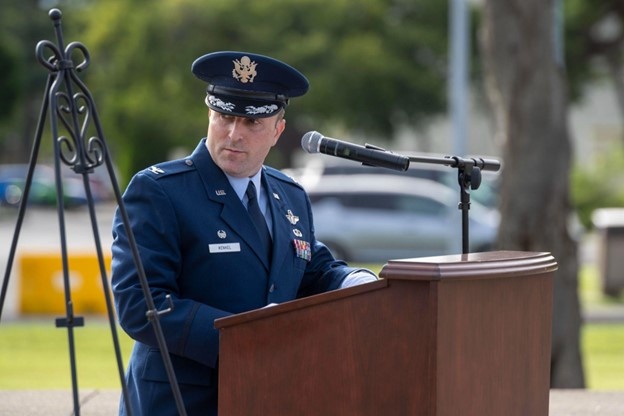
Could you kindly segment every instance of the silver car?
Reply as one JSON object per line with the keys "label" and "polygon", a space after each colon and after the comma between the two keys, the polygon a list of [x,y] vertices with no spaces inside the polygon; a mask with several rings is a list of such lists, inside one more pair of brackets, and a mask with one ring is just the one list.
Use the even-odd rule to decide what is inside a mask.
{"label": "silver car", "polygon": [[[462,253],[462,231],[461,212],[458,208],[460,191],[431,180],[393,175],[371,174],[373,175],[357,174],[353,175],[328,175],[307,188],[312,204],[317,239],[326,244],[337,257],[348,261],[365,262],[384,262],[390,259],[419,257]],[[470,252],[489,251],[495,241],[500,218],[497,211],[471,201],[469,229]]]}

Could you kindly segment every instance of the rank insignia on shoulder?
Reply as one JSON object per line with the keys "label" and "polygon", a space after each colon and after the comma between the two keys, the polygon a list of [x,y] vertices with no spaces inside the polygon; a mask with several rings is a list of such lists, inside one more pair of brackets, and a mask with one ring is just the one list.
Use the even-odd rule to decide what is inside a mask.
{"label": "rank insignia on shoulder", "polygon": [[156,166],[152,166],[148,168],[149,171],[155,174],[160,174],[164,173],[164,170]]}
{"label": "rank insignia on shoulder", "polygon": [[295,239],[293,241],[295,248],[297,257],[304,259],[309,262],[310,260],[311,262],[311,246],[309,242],[303,240]]}

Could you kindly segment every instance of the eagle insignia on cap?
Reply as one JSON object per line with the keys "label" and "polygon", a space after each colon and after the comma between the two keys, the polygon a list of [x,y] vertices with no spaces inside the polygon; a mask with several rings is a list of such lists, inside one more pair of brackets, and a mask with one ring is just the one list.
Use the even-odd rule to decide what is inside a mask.
{"label": "eagle insignia on cap", "polygon": [[243,56],[240,60],[237,59],[231,62],[235,63],[234,64],[234,68],[232,72],[233,78],[243,83],[253,83],[254,78],[257,74],[256,69],[257,63],[253,61],[247,56]]}

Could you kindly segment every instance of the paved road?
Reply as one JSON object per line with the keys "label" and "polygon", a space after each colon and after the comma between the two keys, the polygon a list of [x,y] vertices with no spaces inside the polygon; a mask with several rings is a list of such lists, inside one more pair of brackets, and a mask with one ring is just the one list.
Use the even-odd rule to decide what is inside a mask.
{"label": "paved road", "polygon": [[[573,390],[551,390],[550,395],[549,416],[624,416],[624,392]],[[41,391],[0,391],[0,415],[23,416],[65,416],[73,414],[73,397],[71,391],[63,390],[58,391],[45,390]],[[111,416],[117,414],[118,401],[120,394],[118,390],[82,390],[80,394],[80,415],[85,416]]]}

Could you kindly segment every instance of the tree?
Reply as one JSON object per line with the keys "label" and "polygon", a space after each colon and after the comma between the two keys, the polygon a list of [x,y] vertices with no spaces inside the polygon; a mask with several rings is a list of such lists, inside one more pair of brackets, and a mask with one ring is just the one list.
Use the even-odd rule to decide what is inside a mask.
{"label": "tree", "polygon": [[571,147],[567,123],[567,109],[568,101],[565,68],[556,60],[553,33],[554,0],[485,0],[482,39],[488,91],[495,112],[499,134],[504,140],[504,167],[501,190],[501,225],[499,233],[499,246],[507,249],[529,251],[552,252],[559,265],[554,281],[554,306],[551,372],[551,386],[561,388],[575,388],[585,386],[579,343],[581,319],[577,287],[577,247],[568,230],[568,219],[571,212],[569,190]]}

